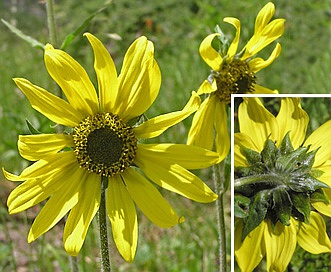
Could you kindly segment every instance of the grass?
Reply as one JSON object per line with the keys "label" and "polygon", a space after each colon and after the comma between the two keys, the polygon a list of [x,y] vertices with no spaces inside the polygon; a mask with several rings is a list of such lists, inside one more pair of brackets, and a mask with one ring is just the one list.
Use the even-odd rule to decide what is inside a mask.
{"label": "grass", "polygon": [[[88,15],[105,5],[110,5],[107,9],[94,18],[85,30],[97,35],[106,45],[119,69],[127,46],[139,35],[145,35],[154,42],[156,58],[160,66],[163,80],[159,96],[151,109],[147,112],[147,116],[151,117],[159,114],[181,109],[187,101],[192,90],[196,90],[209,73],[209,69],[199,56],[198,51],[199,44],[206,35],[212,32],[217,23],[232,38],[235,30],[221,21],[223,17],[232,16],[239,18],[242,23],[241,47],[253,32],[255,17],[258,11],[267,1],[200,0],[128,1],[87,1],[69,0],[56,2],[55,6],[59,41],[74,30]],[[328,75],[330,71],[330,7],[327,1],[293,1],[279,0],[276,4],[276,17],[286,18],[286,31],[280,40],[283,49],[280,57],[269,67],[258,74],[258,83],[273,89],[277,88],[282,93],[328,93],[331,81]],[[110,238],[113,266],[115,271],[217,271],[217,239],[215,209],[213,204],[204,205],[192,202],[162,190],[162,194],[173,204],[178,213],[186,217],[186,222],[171,229],[160,229],[149,222],[143,215],[139,214],[140,231],[138,249],[135,262],[131,264],[126,264],[118,254]],[[51,91],[55,89],[54,85],[44,67],[42,51],[31,47],[12,34],[4,25],[0,24],[0,65],[1,69],[0,80],[0,165],[9,170],[18,173],[29,164],[19,157],[16,145],[18,135],[29,133],[25,122],[26,118],[39,130],[46,133],[54,131],[53,124],[31,108],[27,100],[15,86],[12,77],[23,77]],[[0,271],[69,271],[68,258],[63,249],[62,242],[63,221],[42,237],[29,246],[26,241],[27,234],[32,222],[42,205],[15,216],[9,216],[6,209],[6,198],[15,185],[6,181],[0,172],[1,201],[0,210]],[[45,6],[41,2],[27,1],[1,1],[0,6],[0,17],[14,24],[23,31],[44,43],[48,41]],[[99,268],[99,258],[96,220],[94,220],[78,260],[81,271],[94,271]],[[93,55],[85,38],[79,35],[66,50],[85,67],[92,79],[96,82],[93,70]],[[184,143],[190,123],[189,119],[173,128],[156,140],[163,142]],[[202,178],[212,187],[210,170],[200,172]],[[262,56],[266,57],[273,48],[269,46]],[[326,106],[323,110],[325,118],[329,117]],[[228,227],[230,206],[227,212]],[[230,203],[228,194],[225,202]],[[315,111],[317,116],[322,111]]]}

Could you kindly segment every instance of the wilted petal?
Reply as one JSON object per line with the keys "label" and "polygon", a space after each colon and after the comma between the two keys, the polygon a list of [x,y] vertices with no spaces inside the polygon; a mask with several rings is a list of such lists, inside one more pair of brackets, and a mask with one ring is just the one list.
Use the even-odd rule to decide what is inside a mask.
{"label": "wilted petal", "polygon": [[277,43],[273,51],[267,60],[265,60],[261,58],[253,58],[252,60],[248,62],[250,68],[252,72],[256,73],[270,65],[280,54],[281,50],[281,45],[278,43]]}
{"label": "wilted petal", "polygon": [[199,49],[200,54],[204,61],[215,71],[219,71],[223,62],[223,60],[219,53],[212,47],[212,42],[215,37],[220,35],[219,33],[215,33],[207,36],[202,42]]}
{"label": "wilted petal", "polygon": [[231,17],[227,17],[223,19],[223,21],[233,25],[236,29],[236,33],[235,37],[229,47],[227,53],[228,57],[231,61],[236,54],[238,49],[240,34],[240,29],[241,25],[239,20],[235,18]]}

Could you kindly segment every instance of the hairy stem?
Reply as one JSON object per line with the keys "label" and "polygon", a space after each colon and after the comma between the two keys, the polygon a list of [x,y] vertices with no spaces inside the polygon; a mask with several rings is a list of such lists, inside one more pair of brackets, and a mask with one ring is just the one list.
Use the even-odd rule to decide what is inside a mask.
{"label": "hairy stem", "polygon": [[109,253],[108,237],[107,226],[106,202],[105,197],[105,191],[108,185],[108,178],[102,176],[101,180],[102,184],[101,195],[100,205],[98,215],[99,213],[99,219],[100,241],[101,252],[102,266],[102,271],[106,272],[110,272],[111,270],[110,260]]}
{"label": "hairy stem", "polygon": [[217,218],[219,247],[219,271],[223,272],[227,271],[226,252],[226,231],[225,227],[224,208],[223,196],[226,191],[226,186],[224,186],[225,182],[225,162],[224,160],[219,164],[213,166],[214,178],[214,184],[216,192],[219,196],[216,202],[216,212]]}

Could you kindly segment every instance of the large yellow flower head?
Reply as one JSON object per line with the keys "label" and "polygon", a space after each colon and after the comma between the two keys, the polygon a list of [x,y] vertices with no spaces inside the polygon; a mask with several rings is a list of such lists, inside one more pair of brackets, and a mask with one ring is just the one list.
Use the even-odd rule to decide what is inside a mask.
{"label": "large yellow flower head", "polygon": [[242,271],[252,271],[265,256],[268,271],[284,271],[290,262],[297,243],[305,250],[314,254],[331,252],[331,243],[326,233],[326,226],[323,218],[320,213],[331,217],[331,178],[331,148],[331,120],[325,123],[316,130],[306,139],[306,134],[309,118],[306,112],[302,109],[299,98],[285,98],[281,100],[281,107],[276,117],[267,110],[258,98],[244,98],[244,102],[240,104],[238,113],[240,132],[235,134],[234,158],[235,168],[235,254],[237,263]]}
{"label": "large yellow flower head", "polygon": [[[277,19],[271,20],[275,12],[275,7],[273,3],[268,3],[261,9],[256,18],[254,34],[240,52],[238,52],[241,25],[238,19],[231,17],[226,17],[223,21],[232,25],[236,28],[236,34],[232,42],[224,53],[214,49],[211,42],[216,38],[223,35],[219,33],[214,33],[207,36],[200,45],[200,54],[205,62],[209,65],[212,70],[209,79],[204,81],[197,93],[210,95],[205,99],[200,108],[195,114],[192,122],[192,126],[189,132],[188,143],[211,149],[214,144],[214,137],[217,151],[223,159],[228,154],[230,143],[227,126],[227,104],[230,102],[231,94],[243,93],[278,93],[256,84],[256,73],[268,66],[280,55],[281,47],[278,42],[273,51],[267,60],[262,59],[254,56],[260,51],[281,36],[284,31],[284,19]],[[214,127],[216,132],[216,139],[214,136]]]}
{"label": "large yellow flower head", "polygon": [[20,135],[18,142],[19,153],[26,159],[35,162],[18,175],[4,171],[6,178],[12,181],[25,181],[12,191],[8,199],[8,207],[11,214],[21,212],[47,199],[49,199],[32,224],[28,237],[30,243],[53,227],[62,218],[69,212],[63,235],[64,247],[69,254],[78,255],[90,224],[99,208],[101,191],[101,179],[108,179],[108,185],[106,192],[106,210],[112,226],[113,237],[119,251],[125,260],[133,261],[136,250],[138,235],[136,204],[149,219],[160,227],[171,227],[183,221],[150,181],[162,187],[199,202],[212,202],[218,197],[199,178],[187,170],[207,167],[217,162],[219,158],[216,153],[191,146],[176,144],[143,144],[138,139],[156,137],[170,127],[184,119],[197,109],[200,103],[198,96],[193,96],[187,105],[183,110],[159,116],[137,125],[132,125],[130,121],[142,115],[151,105],[158,94],[161,82],[160,70],[154,58],[154,45],[144,37],[140,37],[131,45],[126,53],[121,71],[118,76],[113,61],[105,47],[96,37],[87,32],[86,36],[94,51],[94,66],[98,82],[98,95],[84,68],[64,51],[55,49],[50,45],[46,46],[44,56],[46,67],[51,76],[61,88],[67,100],[62,99],[22,78],[13,79],[17,85],[27,97],[33,107],[55,123],[72,128],[68,133],[54,134]]}

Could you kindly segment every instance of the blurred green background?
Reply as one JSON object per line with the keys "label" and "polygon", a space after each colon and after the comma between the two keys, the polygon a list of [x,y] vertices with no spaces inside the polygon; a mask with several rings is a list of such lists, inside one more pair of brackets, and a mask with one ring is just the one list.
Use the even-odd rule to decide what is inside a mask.
{"label": "blurred green background", "polygon": [[[186,104],[192,90],[196,90],[209,73],[209,68],[199,56],[198,48],[203,38],[218,24],[231,40],[235,33],[233,27],[222,22],[223,17],[234,16],[242,22],[241,49],[253,33],[255,18],[258,12],[268,1],[208,0],[171,0],[155,1],[151,0],[105,1],[55,0],[55,7],[58,41],[56,47],[60,46],[65,36],[72,32],[91,14],[102,7],[107,6],[105,10],[98,14],[84,30],[93,33],[105,44],[114,59],[119,71],[126,50],[135,38],[144,34],[155,44],[155,55],[162,72],[162,84],[159,96],[153,106],[147,113],[148,117],[180,109]],[[268,68],[258,73],[258,83],[271,89],[278,89],[280,93],[329,93],[331,84],[330,73],[331,49],[331,4],[329,0],[306,0],[298,1],[280,0],[274,2],[276,6],[275,18],[286,18],[285,33],[279,40],[282,45],[282,52],[279,58]],[[136,259],[133,264],[128,264],[123,261],[112,244],[112,258],[115,271],[217,271],[217,243],[216,220],[214,204],[203,204],[194,203],[170,193],[162,191],[165,196],[186,219],[185,223],[170,229],[161,229],[148,222],[144,215],[139,215],[140,231],[139,242]],[[51,91],[56,89],[44,66],[42,50],[34,48],[13,34],[2,23],[0,25],[0,164],[8,170],[18,173],[29,163],[19,157],[16,145],[18,135],[29,133],[25,122],[26,118],[41,132],[53,132],[54,128],[52,123],[31,108],[27,100],[15,86],[12,77],[23,77]],[[26,239],[28,229],[40,207],[30,209],[27,213],[9,217],[6,210],[6,199],[14,185],[4,180],[1,172],[0,194],[1,198],[0,215],[0,271],[69,271],[67,257],[62,247],[63,222],[31,245],[27,246]],[[49,42],[48,35],[45,5],[44,1],[27,0],[1,0],[0,5],[0,17],[43,43]],[[96,222],[91,227],[79,260],[81,271],[94,271],[98,266],[99,258]],[[79,35],[66,50],[85,67],[94,83],[96,79],[93,70],[93,53],[86,39]],[[190,123],[189,118],[157,139],[158,141],[184,143]],[[199,173],[212,188],[210,168]],[[273,49],[274,43],[259,55],[265,58]],[[227,221],[229,226],[230,201],[228,196]]]}

